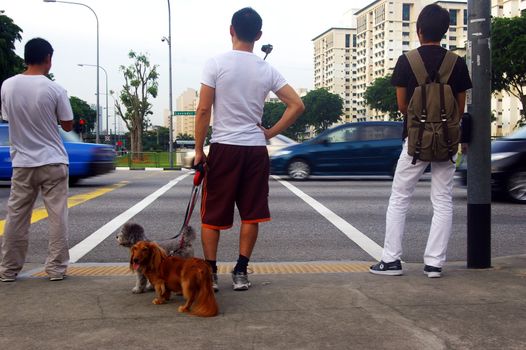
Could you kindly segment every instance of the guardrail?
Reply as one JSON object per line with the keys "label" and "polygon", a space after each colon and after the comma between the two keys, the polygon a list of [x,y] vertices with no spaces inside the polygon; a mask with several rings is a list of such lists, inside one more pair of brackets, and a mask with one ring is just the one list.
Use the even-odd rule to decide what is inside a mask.
{"label": "guardrail", "polygon": [[[167,168],[170,166],[169,159],[169,152],[117,152],[117,167],[128,167],[131,169],[158,168]],[[183,163],[183,158],[187,151],[179,151],[173,152],[174,156],[174,167],[180,167]]]}

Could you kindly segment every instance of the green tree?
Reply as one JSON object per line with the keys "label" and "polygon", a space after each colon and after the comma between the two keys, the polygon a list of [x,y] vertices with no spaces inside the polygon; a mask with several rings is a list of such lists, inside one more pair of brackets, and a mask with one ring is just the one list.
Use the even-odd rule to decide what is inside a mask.
{"label": "green tree", "polygon": [[[262,126],[266,128],[272,127],[282,116],[286,108],[284,104],[280,102],[265,102],[264,109],[262,119]],[[296,140],[302,139],[303,136],[307,127],[304,118],[301,117],[296,120],[296,122],[284,131],[282,134]]]}
{"label": "green tree", "polygon": [[526,125],[526,20],[526,16],[521,17],[507,18],[493,18],[492,22],[491,41],[492,79],[492,91],[496,92],[500,91],[504,91],[518,98],[521,102],[522,106],[521,117],[516,126]]}
{"label": "green tree", "polygon": [[303,118],[306,125],[314,127],[317,133],[324,131],[333,124],[339,121],[343,113],[343,100],[339,95],[331,93],[327,90],[322,88],[308,92],[302,99],[305,106],[305,111],[303,115],[300,119]]}
{"label": "green tree", "polygon": [[122,119],[130,132],[131,138],[131,152],[141,153],[143,149],[142,142],[143,129],[144,131],[149,124],[148,115],[154,114],[151,112],[152,105],[149,101],[150,98],[156,98],[158,90],[158,78],[157,65],[151,65],[147,55],[142,53],[138,54],[132,50],[128,56],[133,62],[128,67],[120,66],[120,69],[124,76],[125,82],[118,98],[115,103],[116,112]]}
{"label": "green tree", "polygon": [[150,130],[145,130],[143,137],[143,149],[146,151],[168,151],[169,133],[169,129],[164,127],[159,126],[155,126]]}
{"label": "green tree", "polygon": [[178,140],[193,141],[195,139],[194,136],[184,133],[179,133],[176,138]]}
{"label": "green tree", "polygon": [[365,102],[372,108],[383,113],[388,114],[390,120],[398,121],[402,120],[402,115],[398,110],[398,106],[396,98],[396,88],[390,84],[391,75],[389,75],[376,79],[366,90],[364,96]]}
{"label": "green tree", "polygon": [[23,59],[18,56],[15,52],[15,45],[16,41],[21,41],[22,38],[21,33],[23,32],[21,28],[16,25],[10,17],[4,15],[0,15],[0,88],[3,82],[3,81],[23,71],[24,69],[24,64]]}
{"label": "green tree", "polygon": [[96,111],[89,106],[87,102],[75,96],[70,96],[70,102],[72,109],[74,117],[74,124],[77,125],[80,119],[85,119],[87,123],[86,130],[86,134],[91,134],[94,129],[96,117]]}

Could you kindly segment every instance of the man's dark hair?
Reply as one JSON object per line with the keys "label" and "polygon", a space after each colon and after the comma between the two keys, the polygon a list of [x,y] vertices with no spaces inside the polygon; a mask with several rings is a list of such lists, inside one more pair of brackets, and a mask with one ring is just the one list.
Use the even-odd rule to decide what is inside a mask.
{"label": "man's dark hair", "polygon": [[236,34],[239,39],[244,42],[249,42],[251,43],[256,41],[256,38],[262,27],[262,19],[258,13],[253,9],[249,7],[246,7],[234,13],[231,23],[233,26]]}
{"label": "man's dark hair", "polygon": [[53,49],[50,43],[44,39],[40,38],[33,38],[26,43],[24,53],[24,60],[27,65],[36,65],[44,63],[48,55],[53,55]]}
{"label": "man's dark hair", "polygon": [[447,10],[436,4],[430,4],[423,8],[418,17],[417,22],[417,32],[421,32],[424,40],[432,42],[440,42],[444,34],[448,31],[450,23],[450,18],[449,13]]}

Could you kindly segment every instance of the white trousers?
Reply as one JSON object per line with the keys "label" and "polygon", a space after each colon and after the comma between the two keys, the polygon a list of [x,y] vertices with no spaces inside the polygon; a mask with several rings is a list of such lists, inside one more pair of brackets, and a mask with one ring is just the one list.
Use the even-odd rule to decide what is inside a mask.
{"label": "white trousers", "polygon": [[[386,232],[382,260],[386,262],[392,262],[401,258],[402,254],[402,241],[405,227],[406,215],[411,203],[411,199],[416,186],[429,163],[418,161],[415,165],[411,164],[413,157],[407,154],[407,141],[405,141],[397,166],[392,186],[392,190],[386,216]],[[445,264],[447,246],[452,230],[453,207],[452,196],[455,168],[455,164],[450,161],[443,162],[431,162],[431,200],[433,207],[433,215],[428,239],[424,256],[424,264],[441,268]],[[422,211],[419,215],[426,215]]]}

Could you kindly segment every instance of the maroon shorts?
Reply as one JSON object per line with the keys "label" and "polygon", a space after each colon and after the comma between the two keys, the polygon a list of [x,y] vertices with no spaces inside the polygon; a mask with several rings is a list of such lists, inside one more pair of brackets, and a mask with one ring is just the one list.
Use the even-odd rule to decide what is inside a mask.
{"label": "maroon shorts", "polygon": [[211,145],[207,161],[207,169],[203,184],[201,211],[202,227],[218,230],[228,229],[233,226],[234,204],[238,207],[242,223],[257,223],[271,220],[268,204],[269,184],[269,156],[265,146],[241,146],[215,143]]}

